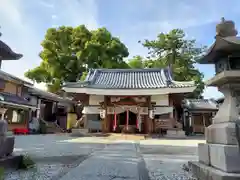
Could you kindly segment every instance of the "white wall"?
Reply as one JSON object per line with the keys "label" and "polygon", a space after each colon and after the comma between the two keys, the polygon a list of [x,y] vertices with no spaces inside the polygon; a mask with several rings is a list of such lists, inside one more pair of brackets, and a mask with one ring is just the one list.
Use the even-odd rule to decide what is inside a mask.
{"label": "white wall", "polygon": [[100,106],[85,106],[83,109],[82,113],[85,114],[100,114]]}
{"label": "white wall", "polygon": [[[163,94],[165,95],[153,95],[151,96],[151,100],[152,102],[156,102],[156,105],[165,106],[169,106],[169,95],[167,94]],[[99,103],[104,101],[104,96],[102,95],[90,95],[89,100],[89,105],[99,105]]]}
{"label": "white wall", "polygon": [[104,96],[102,95],[90,95],[89,100],[89,105],[99,105],[99,103],[104,101]]}
{"label": "white wall", "polygon": [[169,95],[167,94],[163,94],[165,95],[153,95],[151,96],[151,100],[152,102],[156,102],[156,105],[163,106],[169,106]]}
{"label": "white wall", "polygon": [[37,102],[38,104],[37,100],[37,97],[35,96],[30,96],[30,103],[35,106],[37,107]]}

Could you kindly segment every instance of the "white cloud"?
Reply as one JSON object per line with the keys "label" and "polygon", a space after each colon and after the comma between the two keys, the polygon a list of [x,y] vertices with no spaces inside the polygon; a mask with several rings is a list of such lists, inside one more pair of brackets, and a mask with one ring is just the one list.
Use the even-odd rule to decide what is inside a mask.
{"label": "white cloud", "polygon": [[[131,56],[136,54],[145,55],[147,50],[143,48],[140,44],[138,45],[136,44],[138,40],[151,39],[155,39],[157,34],[161,32],[167,32],[174,28],[180,28],[185,29],[194,28],[194,32],[188,35],[189,37],[200,38],[206,39],[210,37],[205,34],[205,32],[201,32],[201,27],[208,24],[214,24],[220,21],[220,17],[226,17],[226,19],[230,19],[238,17],[239,13],[238,8],[240,4],[238,0],[232,0],[231,2],[223,0],[206,0],[190,2],[190,0],[174,1],[162,0],[161,2],[156,0],[150,0],[148,1],[142,0],[141,3],[134,1],[129,1],[127,9],[125,13],[124,17],[132,17],[133,15],[138,18],[142,18],[142,21],[136,21],[136,18],[131,19],[132,21],[131,25],[124,29],[121,29],[120,36],[126,42],[131,52]],[[216,88],[210,87],[212,88],[207,87],[203,94],[205,98],[218,97],[223,95]],[[134,34],[134,36],[123,37],[125,34]],[[207,33],[211,34],[215,30],[213,26],[213,31]],[[231,9],[231,13],[229,12]]]}
{"label": "white cloud", "polygon": [[213,98],[217,99],[224,96],[223,95],[221,92],[219,92],[217,88],[213,87],[209,87],[205,89],[203,93],[204,98],[208,99]]}
{"label": "white cloud", "polygon": [[60,1],[55,1],[54,8],[55,14],[58,18],[54,21],[57,24],[62,25],[66,25],[77,26],[83,24],[85,24],[88,28],[93,29],[97,28],[98,26],[97,19],[97,15],[98,11],[97,6],[95,0],[84,0],[80,1],[76,0],[72,0],[70,4],[68,0],[62,0]]}
{"label": "white cloud", "polygon": [[57,15],[51,15],[53,16],[50,18],[55,19],[57,18]]}
{"label": "white cloud", "polygon": [[[71,0],[70,4],[68,0],[50,0],[46,1],[40,0],[41,1],[23,0],[1,0],[0,13],[0,23],[2,35],[1,39],[7,43],[13,50],[24,55],[23,58],[17,61],[4,61],[2,67],[4,71],[25,79],[24,74],[25,71],[39,65],[40,61],[38,54],[40,52],[41,48],[40,44],[42,40],[47,29],[51,27],[53,24],[64,25],[72,25],[87,24],[89,28],[93,28],[97,27],[97,8],[94,0],[84,0],[80,1],[76,0]],[[36,86],[42,88],[46,88],[41,84]]]}
{"label": "white cloud", "polygon": [[43,6],[47,8],[54,8],[54,5],[51,1],[50,4],[48,0],[48,2],[43,0],[39,0],[38,3]]}

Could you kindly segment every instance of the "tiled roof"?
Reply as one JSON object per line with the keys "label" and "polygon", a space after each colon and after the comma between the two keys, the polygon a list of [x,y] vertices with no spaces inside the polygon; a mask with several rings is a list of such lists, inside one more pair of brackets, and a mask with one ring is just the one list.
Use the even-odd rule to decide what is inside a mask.
{"label": "tiled roof", "polygon": [[90,88],[111,89],[147,89],[166,88],[166,87],[170,88],[193,87],[195,82],[180,82],[172,80],[171,74],[169,68],[163,69],[100,69],[90,70],[84,82],[68,83],[63,86],[67,87],[76,88],[86,87]]}
{"label": "tiled roof", "polygon": [[23,105],[32,106],[32,104],[26,99],[22,97],[17,96],[9,93],[5,93],[1,92],[0,95],[1,96],[4,98],[0,100],[6,102],[8,102],[16,104]]}
{"label": "tiled roof", "polygon": [[0,39],[0,56],[2,60],[17,60],[21,58],[23,58],[21,57],[24,55],[20,54],[13,52],[11,48],[6,44],[2,41]]}
{"label": "tiled roof", "polygon": [[32,86],[34,85],[28,81],[22,79],[18,77],[3,71],[0,69],[0,79],[2,79],[8,81],[13,81],[18,84],[22,84]]}
{"label": "tiled roof", "polygon": [[183,101],[183,105],[184,107],[189,109],[192,110],[218,110],[218,106],[217,102],[214,101],[209,99],[186,99],[184,100]]}
{"label": "tiled roof", "polygon": [[28,86],[27,85],[29,94],[42,97],[43,98],[48,99],[54,101],[69,103],[74,103],[74,101],[71,101],[73,100],[67,97],[65,97],[65,98],[56,94],[52,93],[36,88],[32,86]]}

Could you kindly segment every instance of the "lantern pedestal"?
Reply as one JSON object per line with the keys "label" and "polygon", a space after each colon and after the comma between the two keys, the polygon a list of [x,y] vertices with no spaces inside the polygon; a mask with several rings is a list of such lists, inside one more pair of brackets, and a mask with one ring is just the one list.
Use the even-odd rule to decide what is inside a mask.
{"label": "lantern pedestal", "polygon": [[240,129],[239,110],[237,106],[237,99],[238,93],[240,89],[240,73],[236,73],[236,74],[231,71],[227,72],[226,71],[217,75],[207,83],[210,85],[213,85],[219,87],[219,90],[224,94],[225,98],[224,102],[219,109],[218,113],[216,115],[213,119],[213,124],[206,128],[206,144],[199,144],[198,149],[199,162],[189,162],[190,169],[194,176],[201,180],[209,179],[218,180],[226,179],[227,180],[235,180],[240,179]]}

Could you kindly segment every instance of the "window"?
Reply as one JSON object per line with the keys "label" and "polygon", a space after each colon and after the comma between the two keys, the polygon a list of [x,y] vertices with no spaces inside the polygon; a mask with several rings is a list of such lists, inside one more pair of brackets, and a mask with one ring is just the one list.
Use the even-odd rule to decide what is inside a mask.
{"label": "window", "polygon": [[22,87],[21,86],[17,86],[17,94],[18,96],[22,96]]}
{"label": "window", "polygon": [[18,114],[14,109],[13,113],[12,120],[13,123],[17,123],[18,121]]}
{"label": "window", "polygon": [[10,118],[11,117],[6,117],[7,120],[9,118],[10,122],[13,123],[23,123],[24,121],[24,111],[20,110],[13,110],[12,112],[12,116],[11,120]]}
{"label": "window", "polygon": [[5,87],[5,81],[1,79],[0,80],[0,89],[4,89]]}

